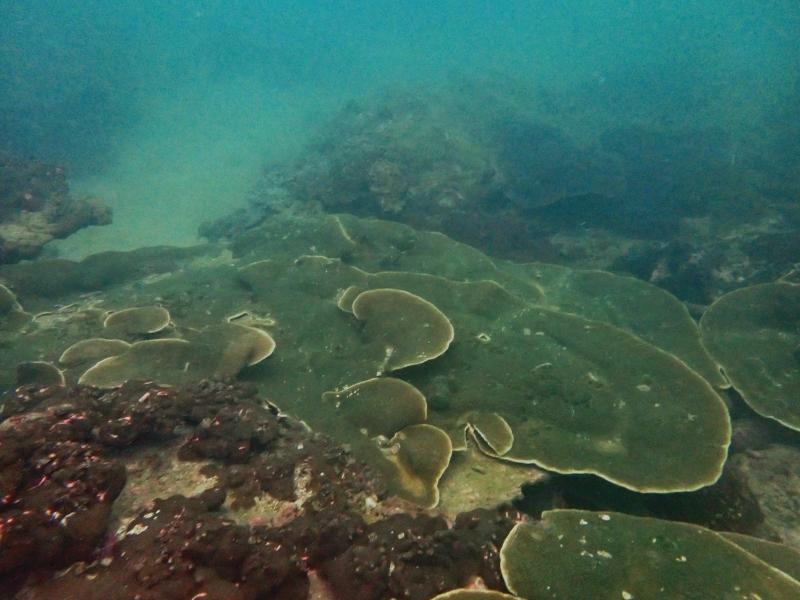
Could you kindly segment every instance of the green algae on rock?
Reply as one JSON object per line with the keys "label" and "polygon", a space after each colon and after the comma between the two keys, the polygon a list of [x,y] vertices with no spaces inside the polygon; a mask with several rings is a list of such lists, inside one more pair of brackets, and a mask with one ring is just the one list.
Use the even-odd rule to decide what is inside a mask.
{"label": "green algae on rock", "polygon": [[15,295],[5,286],[0,283],[0,334],[5,334],[17,332],[33,321],[34,316],[25,312],[17,300]]}
{"label": "green algae on rock", "polygon": [[661,288],[636,278],[622,276],[603,271],[573,269],[557,265],[538,263],[517,264],[501,261],[499,266],[521,277],[528,277],[543,290],[545,297],[543,304],[567,313],[573,313],[591,320],[605,322],[630,332],[647,342],[675,355],[715,387],[727,387],[728,381],[721,373],[718,366],[703,346],[699,329],[683,304],[674,296]]}
{"label": "green algae on rock", "polygon": [[169,385],[179,385],[190,381],[213,377],[223,378],[236,375],[243,367],[257,364],[273,353],[276,343],[265,331],[247,326],[226,323],[195,332],[186,332],[190,340],[173,338],[140,341],[133,344],[124,352],[100,361],[92,367],[79,379],[79,383],[101,387],[117,387],[130,380],[137,379],[157,381]]}
{"label": "green algae on rock", "polygon": [[[446,317],[455,335],[444,353],[419,365],[388,368],[427,397],[427,423],[449,434],[453,447],[465,448],[464,430],[470,415],[496,415],[495,425],[505,422],[511,435],[498,435],[486,421],[472,424],[487,460],[504,460],[518,478],[499,495],[513,494],[526,467],[532,481],[542,477],[536,466],[564,473],[593,473],[633,490],[667,492],[694,489],[715,481],[725,460],[731,427],[722,400],[693,369],[641,333],[632,333],[614,311],[607,317],[602,309],[579,316],[563,297],[557,311],[541,289],[551,285],[528,274],[505,272],[479,252],[441,236],[349,217],[277,219],[251,236],[267,235],[263,246],[238,261],[225,252],[212,262],[195,262],[165,277],[141,277],[134,283],[109,285],[88,300],[66,292],[61,302],[94,308],[99,304],[124,306],[135,292],[136,304],[162,304],[176,319],[167,357],[157,345],[133,346],[121,355],[102,359],[81,381],[114,387],[129,378],[156,379],[169,384],[210,376],[233,376],[269,353],[267,333],[240,328],[242,323],[268,327],[280,340],[280,353],[245,373],[280,410],[352,447],[354,453],[386,473],[390,467],[377,444],[333,402],[320,402],[321,395],[372,379],[386,364],[386,340],[374,335],[373,327],[349,312],[359,297],[390,289],[397,297],[414,295]],[[13,364],[40,356],[54,361],[69,344],[106,333],[95,317],[74,322],[59,310],[37,322],[35,329],[4,352],[18,355]],[[491,481],[475,502],[492,505]],[[300,254],[331,250],[340,258]],[[381,266],[408,270],[366,272]],[[40,310],[52,307],[39,298]],[[398,335],[407,336],[410,330],[397,328]]]}
{"label": "green algae on rock", "polygon": [[224,323],[203,329],[198,333],[187,333],[187,338],[191,340],[195,346],[202,346],[207,359],[203,364],[213,364],[213,370],[211,376],[224,378],[235,375],[244,367],[255,365],[272,355],[277,344],[268,333],[258,328],[232,323]]}
{"label": "green algae on rock", "polygon": [[396,468],[396,478],[399,484],[395,491],[402,497],[425,508],[433,508],[438,504],[440,495],[438,483],[450,462],[452,454],[452,446],[450,439],[444,431],[427,424],[418,424],[406,428],[398,432],[389,442],[384,452],[385,456]]}
{"label": "green algae on rock", "polygon": [[361,293],[365,291],[364,289],[357,286],[351,286],[342,292],[337,301],[337,306],[342,310],[346,312],[352,313],[353,311],[352,305],[355,300]]}
{"label": "green algae on rock", "polygon": [[371,272],[391,271],[434,275],[458,281],[493,280],[531,302],[541,301],[544,297],[542,290],[527,277],[519,277],[496,266],[490,258],[475,248],[451,239],[440,233],[418,231],[400,223],[370,219],[360,219],[351,215],[340,214],[321,217],[275,215],[264,227],[247,232],[233,242],[234,254],[251,262],[267,259],[294,259],[303,255],[321,255],[333,259],[339,259],[354,267]]}
{"label": "green algae on rock", "polygon": [[101,360],[112,356],[116,356],[125,352],[130,348],[131,344],[122,340],[115,339],[95,338],[89,338],[75,343],[62,353],[59,362],[66,367],[74,367],[82,364],[95,363]]}
{"label": "green algae on rock", "polygon": [[79,384],[108,388],[118,387],[130,380],[148,380],[170,385],[175,385],[203,377],[193,369],[189,369],[193,362],[192,347],[189,341],[178,339],[159,339],[136,342],[124,353],[101,360],[82,375],[78,381]]}
{"label": "green algae on rock", "polygon": [[608,512],[604,513],[576,510],[544,511],[540,523],[518,523],[505,540],[501,550],[501,569],[508,589],[523,598],[538,598],[631,600],[647,598],[718,598],[722,597],[769,598],[776,600],[788,600],[800,597],[800,583],[713,531],[694,525]]}
{"label": "green algae on rock", "polygon": [[0,315],[5,315],[14,310],[22,310],[21,306],[17,301],[16,296],[4,285],[0,284]]}
{"label": "green algae on rock", "polygon": [[[349,265],[371,272],[391,271],[429,274],[457,281],[491,280],[526,302],[544,305],[628,330],[644,340],[678,357],[715,387],[726,387],[728,383],[702,345],[698,328],[680,301],[665,290],[640,280],[601,271],[582,270],[541,263],[518,264],[492,259],[476,249],[439,233],[418,231],[399,223],[341,215],[321,217],[288,217],[278,215],[262,228],[244,234],[250,245],[239,244],[240,252],[254,260],[258,258],[276,258],[293,259],[310,251],[332,258],[340,258]],[[342,293],[342,302],[350,306],[356,290]],[[288,250],[282,245],[284,232],[293,240]]]}
{"label": "green algae on rock", "polygon": [[[491,386],[476,381],[474,387],[486,390],[472,409],[498,412],[508,423],[514,433],[514,446],[501,458],[534,464],[561,473],[592,473],[635,491],[662,492],[694,490],[717,481],[726,458],[731,429],[726,407],[710,385],[681,361],[621,329],[572,315],[537,307],[499,318],[492,326],[491,339],[503,352],[477,352],[483,345],[473,345],[482,372],[495,376]],[[502,388],[503,405],[482,399],[496,398]],[[508,381],[501,387],[497,383],[502,377]]]}
{"label": "green algae on rock", "polygon": [[168,310],[159,306],[145,306],[125,309],[111,313],[104,322],[104,327],[109,330],[131,336],[151,334],[164,330],[170,324],[170,315]]}
{"label": "green algae on rock", "polygon": [[389,377],[375,378],[354,384],[337,391],[325,392],[322,396],[322,401],[333,402],[339,414],[346,420],[365,432],[370,437],[381,435],[388,437],[409,426],[423,423],[427,416],[427,406],[424,396],[412,385],[399,379]]}
{"label": "green algae on rock", "polygon": [[355,317],[364,322],[363,334],[369,340],[368,344],[375,344],[383,356],[378,368],[378,375],[422,363],[442,355],[448,348],[454,337],[453,326],[445,315],[433,304],[418,296],[403,290],[384,288],[368,290],[358,295],[352,304],[352,312]]}
{"label": "green algae on rock", "polygon": [[758,285],[740,289],[720,297],[705,313],[700,322],[704,342],[744,400],[760,415],[771,418],[792,429],[800,430],[800,332],[797,327],[800,322],[800,285],[780,282]]}
{"label": "green algae on rock", "polygon": [[245,283],[283,324],[288,345],[299,350],[273,364],[275,378],[270,383],[271,395],[293,399],[281,406],[323,431],[331,431],[337,416],[290,390],[324,386],[318,394],[373,377],[385,358],[384,346],[375,351],[360,330],[331,312],[340,310],[336,300],[352,285],[367,290],[394,289],[421,297],[446,315],[457,333],[448,351],[426,368],[409,375],[408,380],[428,397],[439,379],[455,382],[444,404],[428,411],[428,422],[450,433],[457,448],[456,429],[463,440],[464,415],[471,413],[498,414],[513,431],[513,445],[501,458],[564,473],[592,473],[634,490],[664,492],[692,490],[714,482],[722,470],[730,437],[730,423],[724,403],[705,380],[673,356],[614,326],[530,304],[491,281],[457,282],[426,274],[385,272],[372,275],[334,259],[315,256],[289,262],[259,261],[239,271]]}
{"label": "green algae on rock", "polygon": [[788,545],[768,541],[747,535],[730,532],[720,532],[721,536],[747,551],[772,566],[800,582],[800,549]]}
{"label": "green algae on rock", "polygon": [[504,455],[512,448],[514,441],[513,431],[505,420],[498,413],[476,413],[471,415],[466,419],[472,431],[480,436],[489,447],[493,453],[500,457]]}
{"label": "green algae on rock", "polygon": [[127,282],[142,280],[155,275],[171,273],[211,254],[219,252],[219,246],[207,244],[188,248],[166,247],[146,247],[125,252],[109,251],[91,255],[79,261],[60,259],[43,259],[30,262],[0,266],[0,275],[17,294],[24,299],[31,298],[60,298],[68,294],[109,289]]}
{"label": "green algae on rock", "polygon": [[44,361],[31,361],[19,363],[16,368],[16,384],[20,386],[28,384],[33,384],[42,386],[55,385],[65,386],[66,382],[63,373],[54,364]]}
{"label": "green algae on rock", "polygon": [[522,600],[521,598],[500,592],[491,590],[469,589],[456,589],[436,596],[431,600]]}
{"label": "green algae on rock", "polygon": [[505,506],[510,506],[514,500],[522,497],[521,486],[543,482],[549,478],[549,474],[533,466],[498,460],[479,450],[474,443],[465,442],[465,446],[457,452],[455,448],[449,465],[439,482],[440,501],[436,508],[444,513],[452,516],[478,508]]}

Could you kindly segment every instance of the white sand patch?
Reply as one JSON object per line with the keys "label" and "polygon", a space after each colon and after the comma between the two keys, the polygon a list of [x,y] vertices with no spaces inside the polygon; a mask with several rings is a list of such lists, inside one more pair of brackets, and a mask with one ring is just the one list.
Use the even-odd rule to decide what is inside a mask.
{"label": "white sand patch", "polygon": [[245,204],[246,194],[257,181],[265,162],[284,160],[296,153],[312,129],[312,112],[320,116],[335,105],[332,98],[307,90],[270,90],[255,80],[242,78],[196,89],[182,90],[180,95],[159,95],[149,98],[142,110],[143,118],[135,128],[117,140],[117,152],[107,170],[90,178],[69,181],[74,196],[94,195],[114,208],[114,222],[111,226],[89,228],[55,244],[63,258],[79,259],[88,254],[108,250],[127,250],[143,246],[166,245],[191,245],[197,243],[197,228],[204,221],[224,215]]}

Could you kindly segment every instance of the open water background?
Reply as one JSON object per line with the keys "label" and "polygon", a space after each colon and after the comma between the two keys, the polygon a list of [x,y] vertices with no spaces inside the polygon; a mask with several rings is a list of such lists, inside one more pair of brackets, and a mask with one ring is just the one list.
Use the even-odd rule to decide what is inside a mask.
{"label": "open water background", "polygon": [[6,150],[67,164],[74,193],[97,195],[115,207],[115,225],[82,232],[59,245],[62,256],[73,257],[110,248],[125,249],[144,245],[194,243],[199,222],[227,213],[242,203],[265,162],[290,158],[320,123],[350,98],[363,98],[378,87],[434,84],[452,75],[510,74],[528,83],[561,88],[585,82],[623,81],[630,76],[647,102],[680,86],[694,87],[725,82],[753,106],[753,115],[797,97],[800,56],[800,5],[792,1],[606,0],[577,1],[457,0],[378,2],[363,0],[216,1],[6,0],[0,1],[0,146]]}

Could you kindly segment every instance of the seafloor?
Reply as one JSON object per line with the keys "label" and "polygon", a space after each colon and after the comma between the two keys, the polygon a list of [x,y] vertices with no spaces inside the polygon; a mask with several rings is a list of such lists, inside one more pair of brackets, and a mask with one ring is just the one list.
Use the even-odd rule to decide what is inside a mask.
{"label": "seafloor", "polygon": [[[471,247],[399,224],[344,216],[294,216],[277,216],[229,244],[96,255],[79,262],[44,260],[1,268],[9,293],[1,359],[7,389],[21,385],[3,402],[3,568],[7,593],[26,597],[135,597],[306,598],[312,592],[335,598],[423,598],[471,584],[507,592],[498,552],[521,510],[535,520],[543,510],[581,508],[660,518],[797,545],[800,533],[793,508],[798,484],[796,418],[779,393],[768,399],[760,372],[794,385],[777,345],[793,323],[797,287],[788,281],[743,289],[760,292],[728,305],[722,296],[697,325],[678,301],[652,284],[604,272],[492,260]],[[755,372],[726,349],[739,342],[739,356],[764,341],[776,349]],[[782,409],[785,427],[760,415]],[[369,387],[398,380],[400,392]],[[764,567],[755,589],[776,573]],[[749,301],[751,322],[735,310]]]}

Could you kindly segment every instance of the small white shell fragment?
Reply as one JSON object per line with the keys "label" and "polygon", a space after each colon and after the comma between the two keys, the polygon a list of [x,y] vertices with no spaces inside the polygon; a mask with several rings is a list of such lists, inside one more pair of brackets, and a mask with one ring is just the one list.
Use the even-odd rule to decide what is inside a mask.
{"label": "small white shell fragment", "polygon": [[148,526],[140,524],[136,524],[136,525],[126,532],[124,534],[122,537],[125,537],[129,535],[138,535],[142,533],[148,529]]}

